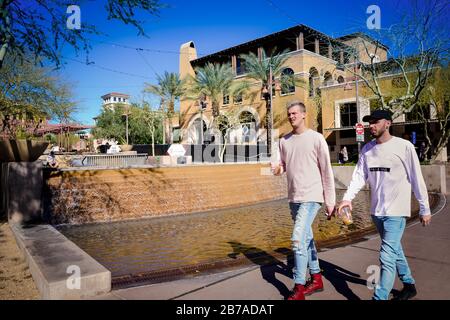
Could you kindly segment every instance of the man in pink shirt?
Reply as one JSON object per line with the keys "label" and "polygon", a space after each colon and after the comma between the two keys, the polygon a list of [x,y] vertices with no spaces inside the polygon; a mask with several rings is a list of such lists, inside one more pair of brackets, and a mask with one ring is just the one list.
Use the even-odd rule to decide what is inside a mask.
{"label": "man in pink shirt", "polygon": [[[331,215],[335,208],[335,192],[334,177],[331,165],[328,146],[323,135],[306,127],[305,121],[306,115],[306,107],[301,101],[293,101],[287,104],[287,113],[289,121],[293,129],[290,133],[281,138],[279,146],[280,162],[272,165],[272,170],[275,175],[280,175],[286,171],[288,186],[288,198],[294,225],[292,236],[295,266],[294,271],[294,278],[295,286],[288,300],[304,300],[306,295],[323,290],[323,284],[320,272],[318,256],[313,237],[312,224],[321,206],[325,202],[327,214]],[[312,279],[306,284],[306,274],[308,266]]]}

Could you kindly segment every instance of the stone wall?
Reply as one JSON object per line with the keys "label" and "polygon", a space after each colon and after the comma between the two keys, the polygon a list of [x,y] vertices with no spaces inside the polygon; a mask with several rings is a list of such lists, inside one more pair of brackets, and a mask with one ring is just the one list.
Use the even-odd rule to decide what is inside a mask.
{"label": "stone wall", "polygon": [[16,162],[2,163],[1,177],[2,207],[1,211],[5,212],[9,220],[18,223],[32,223],[40,220],[42,213],[42,188],[43,184],[42,163],[38,161],[34,162]]}

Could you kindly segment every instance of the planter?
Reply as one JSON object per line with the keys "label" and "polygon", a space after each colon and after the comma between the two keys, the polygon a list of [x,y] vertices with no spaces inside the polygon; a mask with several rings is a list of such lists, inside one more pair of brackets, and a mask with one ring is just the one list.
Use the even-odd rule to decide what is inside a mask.
{"label": "planter", "polygon": [[148,156],[147,163],[151,165],[158,166],[171,166],[184,165],[188,165],[192,164],[192,156],[167,156],[163,155],[165,156]]}
{"label": "planter", "polygon": [[33,162],[37,160],[43,153],[46,149],[50,142],[43,142],[39,141],[29,140],[19,139],[21,140],[0,140],[0,162]]}
{"label": "planter", "polygon": [[131,151],[133,147],[133,145],[119,145],[120,148],[122,152],[124,152]]}

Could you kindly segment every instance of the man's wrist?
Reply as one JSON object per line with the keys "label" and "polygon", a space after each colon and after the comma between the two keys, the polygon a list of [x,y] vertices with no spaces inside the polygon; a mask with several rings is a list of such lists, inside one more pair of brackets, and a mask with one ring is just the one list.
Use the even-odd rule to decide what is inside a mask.
{"label": "man's wrist", "polygon": [[346,197],[344,196],[342,200],[342,201],[346,201],[350,202],[354,199],[352,199],[348,197]]}

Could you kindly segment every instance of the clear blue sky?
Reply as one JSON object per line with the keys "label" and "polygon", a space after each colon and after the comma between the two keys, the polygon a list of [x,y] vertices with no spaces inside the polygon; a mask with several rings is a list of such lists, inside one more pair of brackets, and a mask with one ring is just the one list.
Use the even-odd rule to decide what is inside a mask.
{"label": "clear blue sky", "polygon": [[[117,22],[107,21],[103,7],[104,1],[86,1],[81,4],[81,20],[95,25],[109,36],[95,37],[91,43],[92,50],[88,57],[97,67],[69,60],[60,72],[62,76],[73,84],[73,89],[81,111],[74,118],[85,124],[93,124],[92,118],[99,114],[101,107],[101,95],[112,91],[130,94],[132,101],[139,101],[143,99],[142,91],[145,82],[155,83],[155,72],[161,74],[165,71],[178,72],[179,57],[178,52],[181,44],[191,40],[195,42],[199,55],[209,54],[301,23],[332,36],[339,36],[366,29],[366,21],[369,16],[366,12],[368,5],[377,4],[381,10],[381,27],[386,28],[391,24],[399,21],[401,12],[408,4],[409,0],[356,0],[334,1],[266,0],[189,1],[181,0],[161,0],[170,6],[162,10],[159,17],[145,16],[146,22],[144,26],[149,38],[138,36],[136,29]],[[86,55],[80,52],[78,57],[72,49],[66,48],[63,53],[64,57],[86,61]],[[102,41],[153,50],[170,51],[163,52],[138,51],[100,42]],[[98,67],[107,68],[136,75],[132,76],[104,70]],[[155,103],[155,99],[146,98]]]}

